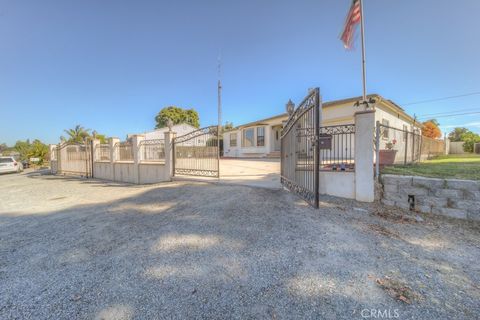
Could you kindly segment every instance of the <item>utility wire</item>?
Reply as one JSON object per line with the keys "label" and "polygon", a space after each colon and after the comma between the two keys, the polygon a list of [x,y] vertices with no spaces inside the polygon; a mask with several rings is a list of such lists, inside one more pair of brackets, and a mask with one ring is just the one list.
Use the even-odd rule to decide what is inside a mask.
{"label": "utility wire", "polygon": [[401,104],[404,106],[420,104],[432,102],[447,100],[457,98],[471,96],[476,95],[480,95],[480,92],[471,92],[473,93],[468,93],[459,95],[451,96],[444,97],[431,99],[427,100],[422,100],[413,102],[405,103]]}
{"label": "utility wire", "polygon": [[[469,115],[476,114],[480,114],[480,110],[479,112],[474,112],[460,113],[444,115],[436,116],[435,118],[449,117],[456,116]],[[426,119],[431,117],[419,117],[419,119]]]}
{"label": "utility wire", "polygon": [[427,117],[439,115],[444,115],[453,113],[466,112],[473,112],[480,111],[480,109],[478,108],[470,108],[468,109],[463,109],[452,111],[448,111],[444,112],[434,113],[419,115],[419,117]]}

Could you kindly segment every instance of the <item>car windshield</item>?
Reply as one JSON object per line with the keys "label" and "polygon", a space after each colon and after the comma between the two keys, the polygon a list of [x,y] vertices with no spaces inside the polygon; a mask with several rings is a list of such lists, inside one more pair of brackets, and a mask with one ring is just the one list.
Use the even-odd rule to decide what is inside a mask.
{"label": "car windshield", "polygon": [[13,159],[11,158],[0,158],[0,163],[8,163],[13,162]]}

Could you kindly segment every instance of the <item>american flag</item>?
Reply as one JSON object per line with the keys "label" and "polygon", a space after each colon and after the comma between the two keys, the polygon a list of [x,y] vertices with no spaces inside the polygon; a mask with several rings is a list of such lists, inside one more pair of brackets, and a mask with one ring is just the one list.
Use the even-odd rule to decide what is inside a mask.
{"label": "american flag", "polygon": [[360,0],[353,0],[351,7],[345,21],[344,29],[340,37],[346,49],[351,49],[353,44],[353,38],[356,25],[361,22],[361,13]]}

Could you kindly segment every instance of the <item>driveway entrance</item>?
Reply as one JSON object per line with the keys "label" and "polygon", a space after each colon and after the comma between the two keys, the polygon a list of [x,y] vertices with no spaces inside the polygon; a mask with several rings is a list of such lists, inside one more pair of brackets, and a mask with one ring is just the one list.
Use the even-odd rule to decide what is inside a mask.
{"label": "driveway entrance", "polygon": [[184,180],[197,181],[205,181],[259,187],[274,189],[281,189],[282,187],[280,181],[280,159],[274,158],[257,158],[253,159],[243,158],[224,158],[219,160],[219,178],[204,176],[194,176],[196,177],[176,173],[173,180],[180,181]]}
{"label": "driveway entrance", "polygon": [[220,159],[220,182],[253,186],[278,189],[281,188],[280,179],[280,159]]}

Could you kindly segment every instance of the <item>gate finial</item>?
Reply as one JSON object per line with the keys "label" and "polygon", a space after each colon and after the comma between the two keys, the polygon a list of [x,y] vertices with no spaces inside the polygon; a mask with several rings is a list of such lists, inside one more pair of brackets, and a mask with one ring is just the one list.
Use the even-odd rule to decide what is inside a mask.
{"label": "gate finial", "polygon": [[289,117],[293,114],[295,108],[295,104],[293,103],[291,99],[290,98],[286,105],[286,112],[288,113]]}

